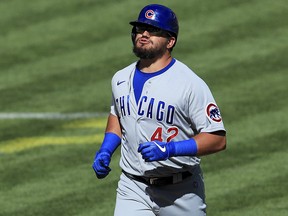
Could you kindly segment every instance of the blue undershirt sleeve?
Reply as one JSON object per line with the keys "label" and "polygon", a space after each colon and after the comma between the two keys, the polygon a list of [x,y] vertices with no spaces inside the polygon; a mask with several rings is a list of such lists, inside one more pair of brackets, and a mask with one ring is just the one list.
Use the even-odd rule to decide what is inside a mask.
{"label": "blue undershirt sleeve", "polygon": [[117,148],[121,143],[121,138],[117,135],[116,134],[111,132],[106,132],[108,133],[105,133],[104,139],[102,143],[101,147],[99,151],[102,152],[100,151],[105,151],[109,153],[111,156]]}
{"label": "blue undershirt sleeve", "polygon": [[167,143],[167,147],[169,148],[169,157],[178,156],[194,156],[196,155],[198,150],[197,144],[195,140],[196,139],[191,138],[190,139],[181,141],[172,141]]}

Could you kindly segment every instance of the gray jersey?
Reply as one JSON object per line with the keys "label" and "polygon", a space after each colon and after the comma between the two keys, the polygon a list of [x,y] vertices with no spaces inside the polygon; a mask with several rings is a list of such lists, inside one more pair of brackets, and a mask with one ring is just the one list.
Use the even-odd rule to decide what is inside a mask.
{"label": "gray jersey", "polygon": [[137,151],[139,144],[147,141],[158,140],[164,142],[186,140],[201,132],[212,132],[221,130],[225,130],[219,110],[209,88],[203,80],[184,64],[177,60],[168,70],[161,74],[151,78],[144,84],[142,93],[137,105],[133,89],[133,77],[135,72],[136,62],[117,72],[112,79],[112,93],[113,97],[111,109],[111,114],[119,116],[122,132],[121,155],[120,164],[121,168],[127,172],[135,175],[146,176],[166,176],[180,171],[192,169],[194,166],[200,163],[200,159],[196,157],[180,156],[182,157],[172,157],[165,161],[145,162]]}

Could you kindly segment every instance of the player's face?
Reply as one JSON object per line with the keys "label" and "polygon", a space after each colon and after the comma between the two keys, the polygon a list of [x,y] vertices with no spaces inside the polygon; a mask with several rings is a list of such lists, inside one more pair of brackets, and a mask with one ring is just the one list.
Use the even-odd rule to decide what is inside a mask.
{"label": "player's face", "polygon": [[136,56],[142,59],[152,59],[154,58],[163,56],[168,50],[169,36],[166,32],[164,32],[160,29],[154,27],[146,26],[137,26],[135,27],[136,35],[134,43],[133,51]]}

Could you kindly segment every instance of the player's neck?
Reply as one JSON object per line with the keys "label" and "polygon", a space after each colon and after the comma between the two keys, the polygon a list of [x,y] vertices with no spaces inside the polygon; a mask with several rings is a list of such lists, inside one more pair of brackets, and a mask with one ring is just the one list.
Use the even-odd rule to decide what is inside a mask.
{"label": "player's neck", "polygon": [[140,61],[138,63],[138,67],[142,72],[149,73],[153,73],[158,71],[164,68],[171,62],[172,58],[173,57],[169,54],[170,55],[165,55],[160,58],[150,59],[140,59]]}

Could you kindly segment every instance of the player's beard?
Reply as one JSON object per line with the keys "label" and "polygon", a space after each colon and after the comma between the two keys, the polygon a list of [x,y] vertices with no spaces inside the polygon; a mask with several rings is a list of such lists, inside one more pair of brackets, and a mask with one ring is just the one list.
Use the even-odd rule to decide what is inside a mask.
{"label": "player's beard", "polygon": [[137,42],[135,42],[133,48],[133,52],[135,55],[141,59],[152,59],[156,58],[161,57],[164,55],[167,50],[166,45],[166,43],[160,44],[157,46],[148,48],[142,47],[137,47]]}

